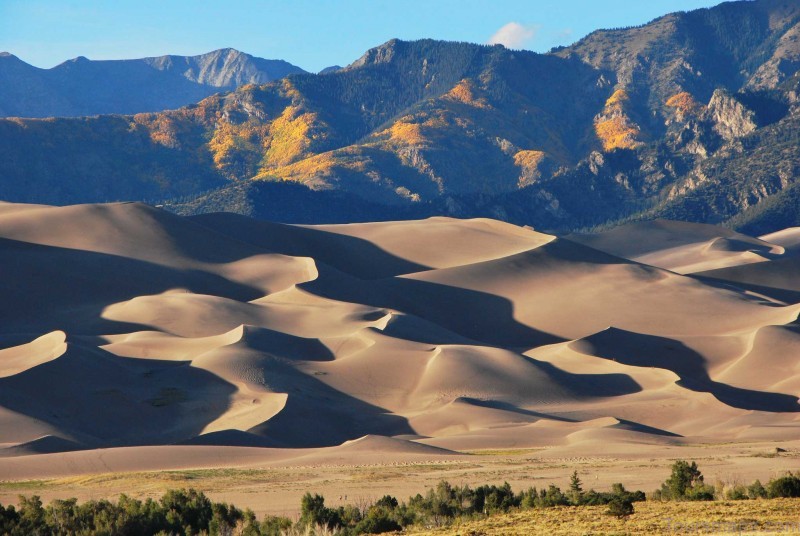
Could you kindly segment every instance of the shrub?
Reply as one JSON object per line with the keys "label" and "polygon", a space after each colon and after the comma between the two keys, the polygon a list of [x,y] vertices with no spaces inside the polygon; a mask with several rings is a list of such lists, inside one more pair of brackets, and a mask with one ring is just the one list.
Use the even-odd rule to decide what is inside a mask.
{"label": "shrub", "polygon": [[561,489],[551,483],[546,491],[541,489],[539,499],[536,503],[536,507],[545,507],[564,506],[569,505],[569,501],[566,496],[562,493]]}
{"label": "shrub", "polygon": [[318,494],[313,495],[306,493],[301,500],[301,515],[300,522],[307,526],[319,525],[331,528],[342,526],[341,516],[338,511],[328,508],[324,506],[324,497]]}
{"label": "shrub", "polygon": [[750,499],[765,498],[767,497],[767,491],[761,483],[760,480],[756,480],[754,483],[747,487],[747,494]]}
{"label": "shrub", "polygon": [[662,485],[660,491],[659,498],[663,500],[714,500],[714,488],[710,486],[705,485],[703,475],[699,470],[696,462],[689,463],[680,459],[672,465],[672,471],[670,476]]}
{"label": "shrub", "polygon": [[376,534],[401,530],[402,526],[384,509],[380,508],[371,509],[367,516],[355,526],[354,534]]}
{"label": "shrub", "polygon": [[185,490],[168,490],[160,501],[162,507],[164,511],[168,529],[174,532],[183,532],[189,534],[194,534],[208,530],[210,522],[213,516],[212,503],[203,493],[193,489]]}
{"label": "shrub", "polygon": [[726,499],[731,500],[746,500],[750,498],[748,493],[748,489],[745,485],[737,484],[725,489],[724,495]]}
{"label": "shrub", "polygon": [[633,502],[629,499],[614,497],[608,504],[608,509],[606,513],[609,515],[615,516],[619,518],[624,518],[634,514],[634,509]]}
{"label": "shrub", "polygon": [[280,536],[292,527],[292,521],[286,517],[272,516],[266,516],[262,521],[260,525],[260,531],[262,536]]}
{"label": "shrub", "polygon": [[702,484],[698,484],[688,489],[683,498],[689,501],[713,501],[715,498],[715,490],[713,486]]}
{"label": "shrub", "polygon": [[767,494],[769,498],[793,498],[800,497],[800,477],[793,476],[791,473],[786,476],[775,479],[770,481],[767,486]]}

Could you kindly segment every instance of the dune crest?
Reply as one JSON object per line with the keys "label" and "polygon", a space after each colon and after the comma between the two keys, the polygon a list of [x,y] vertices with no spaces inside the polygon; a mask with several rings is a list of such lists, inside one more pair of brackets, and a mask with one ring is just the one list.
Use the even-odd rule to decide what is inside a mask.
{"label": "dune crest", "polygon": [[42,364],[57,359],[67,351],[66,334],[62,331],[56,331],[41,336],[28,343],[10,347],[0,350],[0,378],[12,376]]}

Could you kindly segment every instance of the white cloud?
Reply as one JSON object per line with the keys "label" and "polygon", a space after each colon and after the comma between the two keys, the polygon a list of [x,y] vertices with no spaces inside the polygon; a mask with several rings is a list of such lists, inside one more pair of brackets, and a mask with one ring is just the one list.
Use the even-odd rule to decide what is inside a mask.
{"label": "white cloud", "polygon": [[496,31],[487,42],[489,44],[501,44],[508,48],[517,49],[521,48],[527,43],[535,37],[538,29],[538,25],[530,25],[526,26],[516,22],[509,22]]}

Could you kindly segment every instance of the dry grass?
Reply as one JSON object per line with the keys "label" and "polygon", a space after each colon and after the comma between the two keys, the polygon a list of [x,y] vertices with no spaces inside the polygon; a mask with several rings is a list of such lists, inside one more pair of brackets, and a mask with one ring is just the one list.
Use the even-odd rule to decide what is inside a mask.
{"label": "dry grass", "polygon": [[412,529],[408,534],[445,536],[554,535],[584,535],[617,534],[646,535],[655,534],[775,534],[800,533],[800,500],[786,499],[771,500],[706,502],[702,503],[680,502],[648,502],[635,504],[635,512],[629,519],[619,519],[606,515],[606,507],[571,507],[529,510],[435,529]]}
{"label": "dry grass", "polygon": [[151,494],[182,487],[194,487],[208,491],[253,485],[276,484],[294,481],[299,476],[308,476],[293,472],[252,469],[221,469],[201,469],[145,472],[123,472],[37,480],[0,482],[0,491],[8,492],[12,491],[22,494],[40,493],[44,491],[67,494],[81,488],[90,488],[97,491],[108,490],[113,494],[127,490],[135,490],[134,494]]}

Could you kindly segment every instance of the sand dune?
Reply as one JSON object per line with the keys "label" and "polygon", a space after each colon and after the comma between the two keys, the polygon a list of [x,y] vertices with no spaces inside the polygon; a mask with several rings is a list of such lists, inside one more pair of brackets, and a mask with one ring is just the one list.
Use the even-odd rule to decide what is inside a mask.
{"label": "sand dune", "polygon": [[796,231],[756,239],[711,226],[664,221],[635,224],[595,236],[556,237],[494,221],[441,218],[410,222],[317,226],[281,225],[221,213],[183,219],[140,203],[65,207],[0,204],[0,290],[0,478],[157,468],[330,463],[375,458],[422,459],[456,455],[438,448],[453,450],[521,447],[662,444],[773,438],[798,439],[800,333],[797,328]]}
{"label": "sand dune", "polygon": [[569,235],[568,239],[620,257],[683,274],[762,262],[784,254],[786,249],[778,242],[772,243],[765,237],[758,239],[712,225],[675,221],[658,220],[649,222],[639,222],[621,226],[603,233],[592,235]]}
{"label": "sand dune", "polygon": [[[496,260],[459,267],[413,274],[392,280],[390,285],[406,307],[459,333],[494,344],[529,347],[562,339],[579,338],[612,326],[644,333],[683,335],[699,335],[733,333],[758,325],[789,322],[797,316],[797,308],[768,306],[739,292],[712,288],[696,281],[664,270],[623,260],[565,240],[556,240],[531,251]],[[434,303],[427,302],[426,297],[435,297]]]}
{"label": "sand dune", "polygon": [[706,281],[723,283],[789,303],[797,303],[800,299],[800,257],[796,256],[792,256],[774,260],[768,263],[731,267],[699,272],[694,275]]}
{"label": "sand dune", "polygon": [[792,227],[759,237],[761,240],[778,245],[784,248],[787,253],[792,253],[792,254],[800,252],[800,227]]}
{"label": "sand dune", "polygon": [[[62,355],[66,350],[66,333],[59,331],[40,336],[29,343],[10,347],[0,351],[0,378],[13,376],[32,368],[55,359]],[[8,344],[14,339],[10,338],[2,341]]]}
{"label": "sand dune", "polygon": [[483,219],[457,220],[450,218],[431,218],[427,220],[357,224],[309,226],[293,226],[264,222],[256,222],[242,216],[226,213],[195,216],[193,220],[226,235],[275,252],[298,256],[308,256],[344,272],[362,279],[374,279],[431,269],[450,267],[503,257],[531,249],[551,241],[554,237],[494,220]]}

